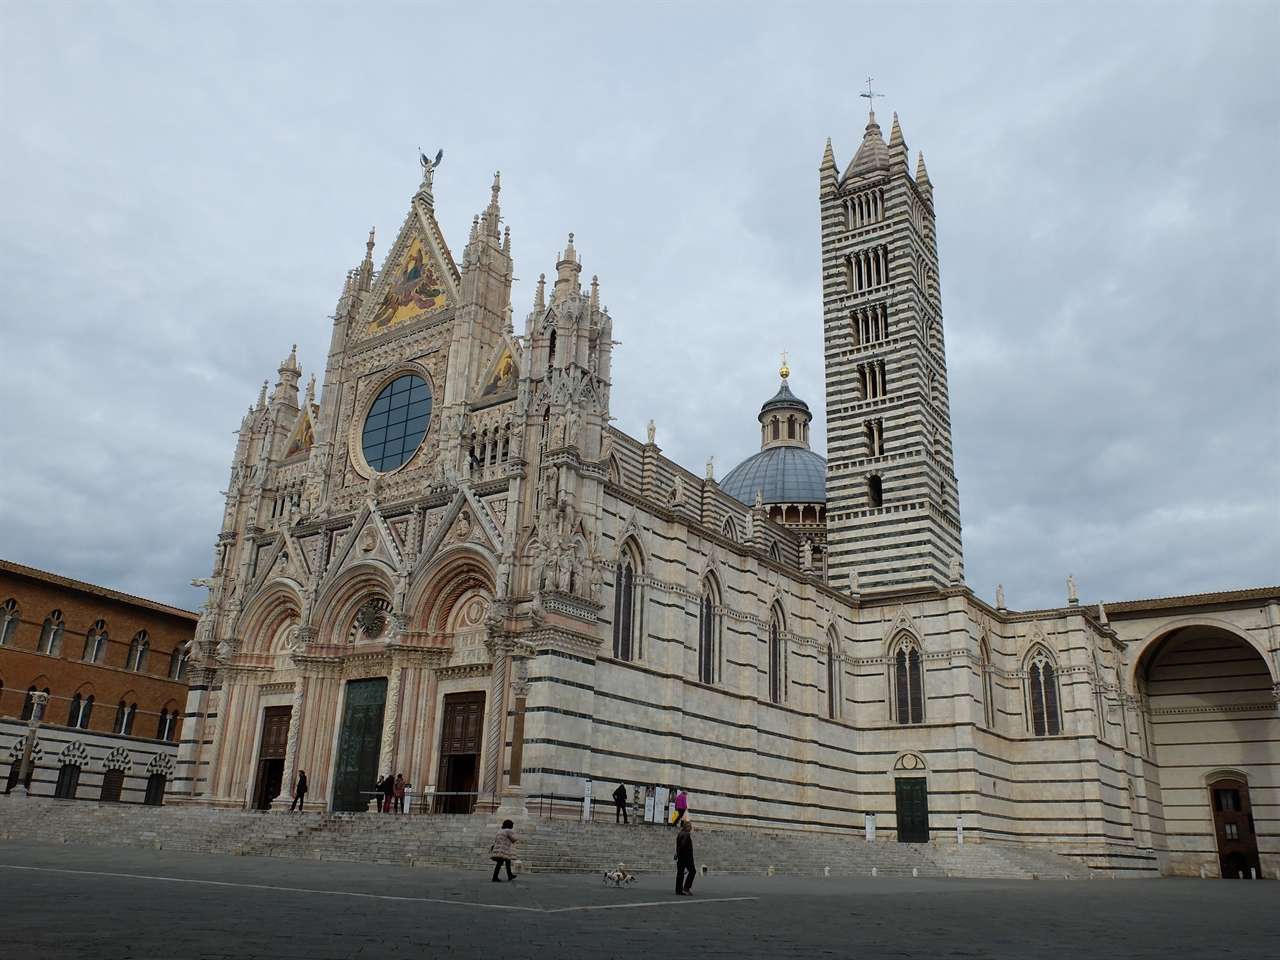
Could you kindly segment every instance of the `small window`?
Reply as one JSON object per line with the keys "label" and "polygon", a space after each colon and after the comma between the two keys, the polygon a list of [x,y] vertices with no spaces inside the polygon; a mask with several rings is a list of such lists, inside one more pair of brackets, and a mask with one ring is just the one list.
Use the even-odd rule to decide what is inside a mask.
{"label": "small window", "polygon": [[5,601],[0,610],[0,645],[9,646],[15,642],[16,634],[20,621],[20,612],[16,600],[11,598]]}
{"label": "small window", "polygon": [[100,664],[104,662],[109,639],[104,620],[97,620],[87,633],[82,659],[87,662]]}
{"label": "small window", "polygon": [[1241,811],[1241,806],[1240,793],[1238,789],[1214,789],[1215,808],[1220,812]]}
{"label": "small window", "polygon": [[1229,822],[1224,824],[1224,831],[1225,839],[1232,841],[1238,840],[1239,839],[1237,823]]}
{"label": "small window", "polygon": [[115,803],[120,802],[125,775],[123,770],[117,769],[112,769],[105,772],[103,778],[100,798],[102,802]]}
{"label": "small window", "polygon": [[62,611],[54,609],[44,621],[38,645],[38,652],[55,656],[60,655],[63,635],[65,628],[62,617]]}
{"label": "small window", "polygon": [[124,732],[124,726],[127,713],[127,706],[124,701],[120,701],[117,707],[112,732],[118,734]]}
{"label": "small window", "polygon": [[867,492],[869,505],[874,508],[880,508],[883,504],[883,489],[881,476],[875,475],[870,475],[867,480]]}
{"label": "small window", "polygon": [[76,795],[81,768],[78,764],[65,764],[60,767],[54,794],[55,798],[62,799],[74,799]]}
{"label": "small window", "polygon": [[548,343],[548,358],[547,363],[549,368],[553,365],[556,353],[557,339],[557,332],[554,328],[549,332]]}
{"label": "small window", "polygon": [[127,668],[135,672],[141,673],[145,671],[150,649],[147,632],[140,631],[131,641]]}

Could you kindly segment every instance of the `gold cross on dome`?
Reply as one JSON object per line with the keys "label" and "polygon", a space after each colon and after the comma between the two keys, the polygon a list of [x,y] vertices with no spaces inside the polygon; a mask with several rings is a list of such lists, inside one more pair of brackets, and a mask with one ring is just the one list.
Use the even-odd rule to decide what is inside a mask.
{"label": "gold cross on dome", "polygon": [[782,363],[780,371],[780,374],[784,380],[789,377],[789,368],[787,364],[787,359],[788,351],[785,349],[781,351]]}

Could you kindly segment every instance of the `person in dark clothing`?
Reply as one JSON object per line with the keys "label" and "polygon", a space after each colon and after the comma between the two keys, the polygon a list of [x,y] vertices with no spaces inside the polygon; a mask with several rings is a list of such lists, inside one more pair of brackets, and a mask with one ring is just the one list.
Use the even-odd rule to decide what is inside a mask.
{"label": "person in dark clothing", "polygon": [[383,809],[383,796],[385,780],[387,778],[380,777],[375,786],[375,801],[377,808],[377,812],[381,813]]}
{"label": "person in dark clothing", "polygon": [[677,870],[675,891],[677,895],[692,895],[691,888],[696,872],[691,835],[691,821],[686,818],[680,824],[677,835],[676,846],[676,856]]}
{"label": "person in dark clothing", "polygon": [[300,770],[294,792],[293,801],[290,808],[291,813],[295,807],[302,813],[305,797],[308,791],[308,785],[305,771]]}
{"label": "person in dark clothing", "polygon": [[389,773],[380,784],[380,789],[383,795],[381,811],[385,813],[390,813],[392,809],[395,786],[395,780]]}
{"label": "person in dark clothing", "polygon": [[625,785],[620,783],[618,787],[612,795],[616,807],[615,818],[615,822],[629,823],[627,808],[628,799],[627,792]]}

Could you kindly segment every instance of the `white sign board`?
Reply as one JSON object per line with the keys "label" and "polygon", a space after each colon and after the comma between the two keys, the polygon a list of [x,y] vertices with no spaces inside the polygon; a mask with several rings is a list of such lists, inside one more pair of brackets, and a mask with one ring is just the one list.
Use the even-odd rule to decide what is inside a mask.
{"label": "white sign board", "polygon": [[875,814],[865,814],[865,830],[867,842],[874,842],[876,838],[876,821]]}
{"label": "white sign board", "polygon": [[591,820],[592,804],[592,780],[586,779],[584,787],[584,795],[582,817],[583,822]]}

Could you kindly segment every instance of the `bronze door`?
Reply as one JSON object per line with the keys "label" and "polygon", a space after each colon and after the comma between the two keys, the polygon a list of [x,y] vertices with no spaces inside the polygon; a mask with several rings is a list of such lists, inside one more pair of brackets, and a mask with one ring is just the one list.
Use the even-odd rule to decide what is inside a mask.
{"label": "bronze door", "polygon": [[269,707],[264,710],[262,731],[253,807],[257,809],[269,810],[272,802],[280,793],[282,788],[287,740],[292,707]]}
{"label": "bronze door", "polygon": [[484,691],[445,695],[444,703],[437,787],[436,813],[467,814],[473,810],[476,798],[485,700]]}
{"label": "bronze door", "polygon": [[1248,787],[1246,783],[1234,778],[1224,778],[1210,784],[1210,798],[1212,807],[1215,836],[1220,863],[1221,876],[1228,879],[1251,878],[1250,870],[1261,871]]}

